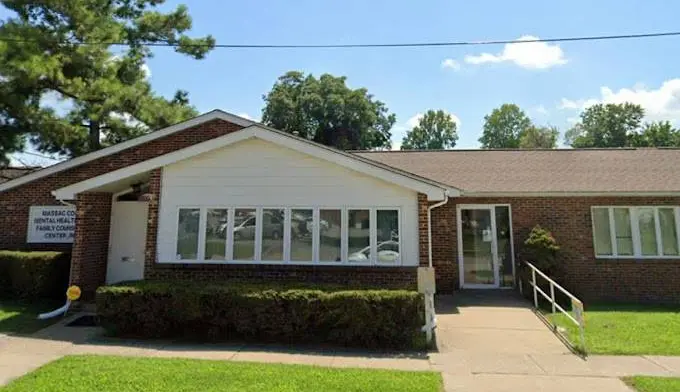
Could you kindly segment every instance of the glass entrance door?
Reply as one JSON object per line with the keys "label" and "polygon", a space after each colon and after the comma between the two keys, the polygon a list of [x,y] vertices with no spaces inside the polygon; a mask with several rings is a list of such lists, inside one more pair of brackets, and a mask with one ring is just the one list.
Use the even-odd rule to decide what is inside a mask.
{"label": "glass entrance door", "polygon": [[512,287],[514,280],[514,272],[510,214],[509,205],[477,205],[471,206],[461,205],[458,209],[458,254],[460,278],[460,284],[462,288],[487,288]]}

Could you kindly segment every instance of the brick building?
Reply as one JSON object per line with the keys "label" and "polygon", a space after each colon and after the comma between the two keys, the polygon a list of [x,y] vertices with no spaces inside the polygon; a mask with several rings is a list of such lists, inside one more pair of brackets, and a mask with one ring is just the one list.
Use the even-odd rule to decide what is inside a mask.
{"label": "brick building", "polygon": [[417,267],[433,263],[439,293],[464,288],[502,288],[514,286],[516,262],[521,259],[522,244],[529,230],[537,224],[549,229],[562,247],[559,256],[563,284],[586,300],[651,301],[678,301],[680,297],[680,178],[676,173],[680,163],[680,149],[415,151],[411,152],[341,152],[220,111],[214,111],[171,127],[80,157],[0,183],[0,247],[6,249],[70,249],[72,253],[71,281],[89,292],[106,283],[140,279],[285,280],[385,287],[415,287]]}

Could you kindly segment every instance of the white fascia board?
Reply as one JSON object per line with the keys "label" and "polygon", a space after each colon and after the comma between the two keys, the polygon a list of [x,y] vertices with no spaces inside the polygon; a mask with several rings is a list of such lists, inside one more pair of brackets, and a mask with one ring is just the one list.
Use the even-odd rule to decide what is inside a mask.
{"label": "white fascia board", "polygon": [[676,197],[680,196],[680,191],[655,191],[633,192],[610,191],[610,192],[603,191],[591,192],[504,192],[483,192],[465,191],[460,195],[463,197],[496,197],[500,198],[523,197],[670,197]]}
{"label": "white fascia board", "polygon": [[108,184],[126,178],[183,160],[251,138],[258,138],[338,165],[382,180],[387,182],[425,194],[432,201],[444,200],[446,190],[450,196],[458,196],[461,192],[457,189],[437,185],[374,165],[344,152],[336,151],[296,137],[286,135],[257,125],[254,125],[244,129],[139,163],[61,188],[52,192],[55,197],[60,200],[73,200],[76,194]]}
{"label": "white fascia board", "polygon": [[216,119],[220,119],[232,123],[245,127],[253,126],[256,122],[219,110],[212,111],[188,120],[144,135],[85,155],[62,162],[12,180],[0,184],[0,192],[22,185],[27,183],[89,162],[154,140]]}

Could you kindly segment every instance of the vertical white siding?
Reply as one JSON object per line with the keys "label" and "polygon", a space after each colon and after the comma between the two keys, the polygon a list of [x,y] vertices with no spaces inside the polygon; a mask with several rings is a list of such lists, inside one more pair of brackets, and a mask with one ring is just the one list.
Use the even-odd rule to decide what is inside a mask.
{"label": "vertical white siding", "polygon": [[402,265],[418,265],[418,232],[417,193],[304,154],[258,139],[251,139],[164,167],[163,172],[160,208],[158,242],[159,260],[174,260],[175,248],[177,209],[181,206],[209,207],[213,206],[332,207],[398,207],[401,211],[400,229]]}

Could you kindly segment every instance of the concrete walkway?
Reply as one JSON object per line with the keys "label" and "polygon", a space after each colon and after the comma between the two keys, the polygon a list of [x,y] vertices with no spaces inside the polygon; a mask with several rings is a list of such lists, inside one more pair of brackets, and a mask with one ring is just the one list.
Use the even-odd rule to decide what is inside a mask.
{"label": "concrete walkway", "polygon": [[504,295],[463,293],[455,298],[443,297],[438,299],[438,351],[429,353],[397,354],[380,354],[350,351],[293,349],[266,345],[186,345],[158,342],[150,343],[101,338],[99,328],[64,327],[75,315],[30,337],[0,336],[0,386],[61,356],[85,354],[157,357],[175,357],[220,360],[302,364],[336,367],[378,368],[418,371],[437,371],[442,373],[447,391],[512,391],[523,390],[556,392],[593,390],[601,392],[631,392],[619,377],[636,375],[669,376],[680,377],[680,357],[640,356],[619,357],[605,356],[591,356],[586,361],[574,355],[538,320],[529,307],[510,292],[498,293]]}

